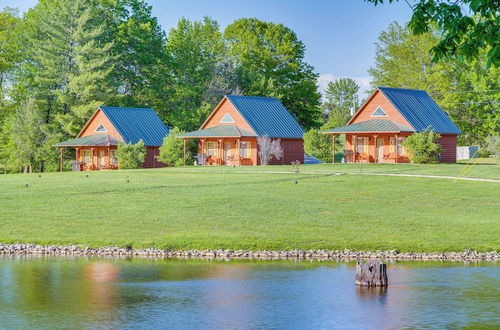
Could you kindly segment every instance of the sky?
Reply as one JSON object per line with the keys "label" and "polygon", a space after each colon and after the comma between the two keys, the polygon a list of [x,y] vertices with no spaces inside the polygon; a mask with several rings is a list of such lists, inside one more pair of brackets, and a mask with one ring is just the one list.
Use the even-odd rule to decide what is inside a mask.
{"label": "sky", "polygon": [[[195,21],[208,16],[218,21],[222,29],[237,19],[245,17],[253,17],[266,21],[283,24],[293,30],[304,43],[306,47],[305,61],[313,66],[320,75],[318,81],[321,91],[325,88],[328,82],[340,77],[354,78],[361,87],[362,93],[368,89],[370,80],[368,69],[374,64],[375,52],[375,43],[379,34],[393,21],[404,23],[410,20],[411,10],[405,1],[375,6],[362,0],[209,0],[146,0],[153,8],[153,15],[157,17],[163,29],[167,32],[177,24],[177,20],[182,17]],[[36,4],[38,0],[0,0],[0,7],[17,7],[23,12]]]}

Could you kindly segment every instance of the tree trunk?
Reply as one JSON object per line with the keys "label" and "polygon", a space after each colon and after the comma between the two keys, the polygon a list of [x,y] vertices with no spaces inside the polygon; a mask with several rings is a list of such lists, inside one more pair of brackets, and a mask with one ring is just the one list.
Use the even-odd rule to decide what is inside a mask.
{"label": "tree trunk", "polygon": [[364,264],[358,261],[356,267],[356,285],[362,286],[373,287],[384,287],[388,285],[387,269],[386,265],[377,260],[373,261],[368,261]]}

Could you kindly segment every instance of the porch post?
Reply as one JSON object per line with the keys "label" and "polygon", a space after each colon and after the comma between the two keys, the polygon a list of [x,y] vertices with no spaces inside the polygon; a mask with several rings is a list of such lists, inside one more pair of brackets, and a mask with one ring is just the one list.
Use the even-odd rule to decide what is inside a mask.
{"label": "porch post", "polygon": [[61,147],[60,150],[60,172],[63,172],[63,147]]}
{"label": "porch post", "polygon": [[206,165],[205,164],[205,160],[204,147],[204,143],[205,139],[200,139],[201,141],[201,145],[202,161],[202,166]]}
{"label": "porch post", "polygon": [[356,135],[352,135],[353,139],[353,163],[356,163],[356,159],[357,141],[356,137],[357,137]]}
{"label": "porch post", "polygon": [[111,149],[108,145],[107,156],[107,163],[106,165],[108,169],[111,169]]}
{"label": "porch post", "polygon": [[335,154],[335,134],[332,134],[332,164],[335,163],[335,158],[334,160]]}
{"label": "porch post", "polygon": [[398,161],[398,142],[399,134],[396,134],[395,137],[395,152],[396,154],[395,163],[399,162]]}
{"label": "porch post", "polygon": [[237,151],[236,155],[238,160],[238,165],[241,166],[240,148],[240,139],[238,139],[236,140],[237,146]]}
{"label": "porch post", "polygon": [[220,165],[223,165],[223,139],[219,139],[218,142],[219,140],[219,161]]}
{"label": "porch post", "polygon": [[182,139],[184,140],[183,155],[183,162],[185,168],[186,166],[186,146],[187,140],[186,138]]}
{"label": "porch post", "polygon": [[376,163],[378,163],[378,155],[377,140],[378,136],[376,133],[374,136],[374,158]]}

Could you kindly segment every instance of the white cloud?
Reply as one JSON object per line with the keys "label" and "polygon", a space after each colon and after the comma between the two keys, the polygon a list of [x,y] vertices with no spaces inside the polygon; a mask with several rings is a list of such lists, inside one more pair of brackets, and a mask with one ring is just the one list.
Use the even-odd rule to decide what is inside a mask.
{"label": "white cloud", "polygon": [[[362,99],[367,97],[367,92],[371,87],[370,83],[372,79],[369,77],[348,77],[355,81],[360,86],[360,90],[357,95]],[[346,77],[336,76],[331,73],[325,73],[318,76],[317,82],[319,89],[322,94],[326,90],[328,83],[335,80],[339,78],[348,78]]]}

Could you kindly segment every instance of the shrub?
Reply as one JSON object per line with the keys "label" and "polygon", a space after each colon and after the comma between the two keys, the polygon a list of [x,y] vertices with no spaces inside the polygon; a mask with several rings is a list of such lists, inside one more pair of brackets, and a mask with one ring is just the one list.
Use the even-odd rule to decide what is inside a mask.
{"label": "shrub", "polygon": [[486,145],[485,148],[490,154],[495,155],[496,158],[500,158],[500,136],[488,136],[486,141]]}
{"label": "shrub", "polygon": [[[180,135],[185,132],[177,128],[173,128],[168,135],[164,138],[162,146],[159,149],[159,155],[157,156],[157,160],[165,164],[172,166],[183,166],[184,160],[184,143],[183,139],[179,139],[175,138],[176,135]],[[196,143],[192,139],[188,139],[186,147],[186,159],[191,161],[193,154],[193,150],[196,150]]]}
{"label": "shrub", "polygon": [[136,144],[119,143],[116,153],[116,157],[118,158],[118,165],[120,169],[133,169],[140,168],[145,159],[146,153],[146,149],[142,140],[141,140]]}
{"label": "shrub", "polygon": [[437,161],[439,153],[443,152],[442,151],[441,146],[437,142],[441,135],[429,130],[425,130],[425,131],[412,134],[411,136],[407,137],[403,144],[403,145],[408,151],[410,155],[410,158],[413,163],[432,163]]}

